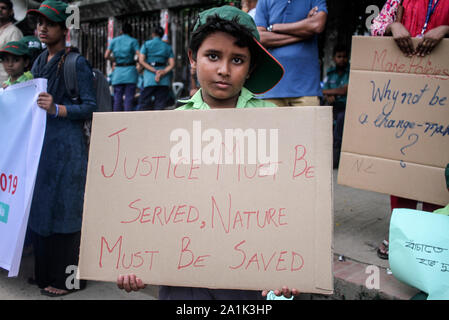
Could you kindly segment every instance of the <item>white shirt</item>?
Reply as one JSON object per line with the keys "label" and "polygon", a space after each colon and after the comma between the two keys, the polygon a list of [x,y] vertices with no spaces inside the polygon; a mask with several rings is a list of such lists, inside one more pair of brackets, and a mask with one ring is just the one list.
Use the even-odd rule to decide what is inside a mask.
{"label": "white shirt", "polygon": [[256,8],[251,9],[249,12],[248,10],[248,14],[253,18],[254,21],[256,13]]}

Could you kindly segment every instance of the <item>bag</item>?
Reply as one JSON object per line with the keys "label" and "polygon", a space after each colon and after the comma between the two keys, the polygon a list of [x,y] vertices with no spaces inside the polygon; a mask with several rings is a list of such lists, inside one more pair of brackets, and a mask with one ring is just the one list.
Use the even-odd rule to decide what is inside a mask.
{"label": "bag", "polygon": [[[109,88],[109,84],[106,78],[100,70],[93,68],[93,83],[96,94],[97,108],[98,106],[97,112],[108,112],[112,111],[112,101],[110,92]],[[65,84],[72,101],[79,103],[79,91],[78,87],[76,65],[76,61],[80,54],[76,52],[69,52],[66,57],[64,65],[64,74]]]}
{"label": "bag", "polygon": [[[112,101],[108,81],[100,70],[94,68],[92,69],[93,75],[93,81],[94,91],[96,92],[97,112],[112,112]],[[73,103],[81,103],[80,99],[77,79],[76,62],[80,54],[76,52],[69,52],[65,58],[64,67],[64,74],[65,86]],[[89,146],[91,133],[92,119],[90,119],[85,121],[84,126],[84,130],[86,137],[88,146]]]}

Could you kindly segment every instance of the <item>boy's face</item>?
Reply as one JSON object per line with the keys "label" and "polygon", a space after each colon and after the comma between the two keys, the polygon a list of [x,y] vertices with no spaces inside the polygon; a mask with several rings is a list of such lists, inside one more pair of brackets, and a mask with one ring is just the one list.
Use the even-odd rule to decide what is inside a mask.
{"label": "boy's face", "polygon": [[57,43],[63,38],[65,39],[66,31],[57,23],[47,19],[43,16],[39,16],[37,26],[38,36],[41,42],[50,45]]}
{"label": "boy's face", "polygon": [[342,52],[336,52],[334,59],[336,66],[342,68],[346,67],[348,63],[348,59],[347,54],[345,51],[340,51]]}
{"label": "boy's face", "polygon": [[2,63],[7,74],[13,78],[15,78],[15,79],[19,77],[23,74],[25,69],[27,65],[28,60],[21,56],[18,56],[10,54],[5,54],[2,59]]}
{"label": "boy's face", "polygon": [[249,75],[250,65],[251,58],[249,48],[242,48],[234,44],[236,40],[233,36],[223,32],[216,32],[206,37],[198,50],[196,60],[194,59],[191,51],[189,51],[189,57],[192,68],[196,68],[197,72],[197,77],[202,89],[203,99],[211,108],[224,107],[235,107],[242,88]]}

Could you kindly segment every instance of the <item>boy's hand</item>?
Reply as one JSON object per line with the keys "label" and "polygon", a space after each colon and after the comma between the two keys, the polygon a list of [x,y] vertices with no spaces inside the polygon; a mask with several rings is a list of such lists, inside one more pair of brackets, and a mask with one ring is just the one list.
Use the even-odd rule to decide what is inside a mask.
{"label": "boy's hand", "polygon": [[9,86],[7,84],[3,83],[2,86],[3,89],[5,89]]}
{"label": "boy's hand", "polygon": [[52,114],[52,115],[56,114],[56,107],[54,103],[52,95],[51,95],[47,93],[43,92],[39,94],[37,101],[38,106],[43,109],[47,111],[47,113]]}
{"label": "boy's hand", "polygon": [[141,279],[136,277],[133,273],[129,275],[119,275],[117,279],[117,284],[118,288],[124,290],[129,293],[129,292],[134,291],[139,291],[140,289],[144,289],[146,286],[142,281]]}
{"label": "boy's hand", "polygon": [[[278,295],[278,297],[283,295],[286,298],[290,298],[293,296],[297,296],[301,293],[296,289],[294,288],[290,290],[287,286],[283,286],[283,288],[282,289],[278,289],[272,290],[277,297]],[[269,290],[266,290],[262,291],[262,296],[265,297],[268,295]]]}

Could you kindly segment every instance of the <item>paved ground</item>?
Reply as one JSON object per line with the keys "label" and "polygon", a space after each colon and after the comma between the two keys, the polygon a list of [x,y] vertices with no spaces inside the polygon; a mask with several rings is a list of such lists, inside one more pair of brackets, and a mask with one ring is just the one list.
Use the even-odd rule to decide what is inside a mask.
{"label": "paved ground", "polygon": [[[37,286],[28,284],[27,279],[33,275],[33,256],[25,256],[22,261],[19,277],[15,278],[7,278],[7,271],[0,269],[0,300],[54,300],[55,298],[46,297],[40,294],[40,290]],[[157,288],[154,286],[150,286],[139,292],[127,293],[118,289],[115,283],[99,282],[89,281],[86,289],[57,299],[66,300],[95,300],[99,299],[106,300],[120,300],[124,299],[145,300],[151,299],[152,300],[157,298]]]}
{"label": "paved ground", "polygon": [[378,258],[376,252],[378,246],[387,235],[391,216],[389,195],[366,191],[343,186],[337,184],[337,170],[334,170],[334,253],[345,256],[357,261],[387,268],[389,267],[388,260],[383,260]]}
{"label": "paved ground", "polygon": [[[387,232],[390,218],[389,196],[342,186],[336,183],[337,171],[334,169],[334,251],[337,256],[345,255],[347,262],[341,263],[355,269],[351,264],[359,262],[360,266],[375,265],[388,269],[388,262],[378,258],[376,254],[376,247],[383,239]],[[0,300],[25,299],[53,299],[41,295],[38,288],[27,283],[27,279],[32,275],[33,265],[33,256],[27,256],[23,258],[19,278],[7,278],[7,272],[0,269]],[[64,300],[93,299],[137,299],[157,299],[157,287],[150,286],[140,292],[129,294],[118,289],[114,283],[89,282],[87,288],[83,291],[59,298]],[[333,269],[342,267],[337,263]]]}

